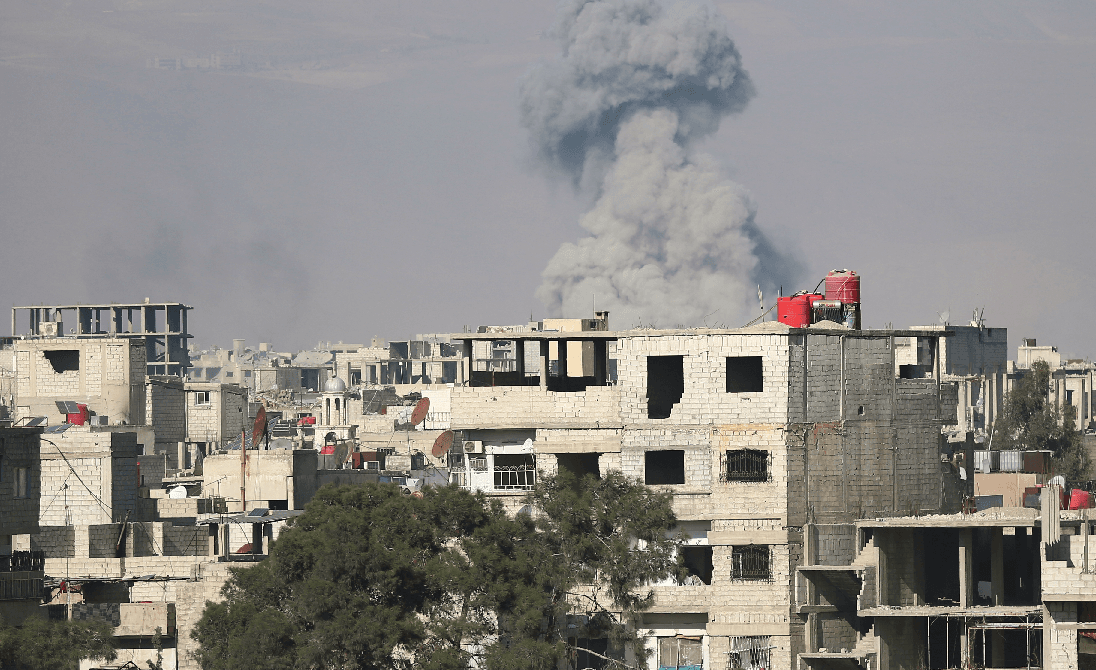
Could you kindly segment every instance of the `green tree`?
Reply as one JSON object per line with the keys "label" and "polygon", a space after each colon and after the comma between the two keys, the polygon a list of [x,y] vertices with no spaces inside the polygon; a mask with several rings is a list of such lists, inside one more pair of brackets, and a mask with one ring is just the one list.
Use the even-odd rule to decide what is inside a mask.
{"label": "green tree", "polygon": [[1076,481],[1087,477],[1089,463],[1084,449],[1082,436],[1075,426],[1076,407],[1066,405],[1063,413],[1049,398],[1051,377],[1049,366],[1045,361],[1036,361],[1028,374],[1020,378],[1006,397],[1001,415],[995,420],[992,438],[993,449],[1050,450],[1055,458],[1057,471],[1069,480]]}
{"label": "green tree", "polygon": [[20,627],[0,627],[0,670],[52,670],[76,668],[80,660],[89,659],[112,661],[117,658],[112,627],[107,622],[97,619],[74,621],[52,621],[36,615],[27,618]]}
{"label": "green tree", "polygon": [[655,492],[618,474],[580,479],[565,474],[543,478],[527,499],[531,512],[508,516],[499,501],[451,487],[427,489],[421,499],[402,495],[394,485],[324,487],[272,546],[270,557],[256,566],[235,570],[223,591],[224,603],[209,603],[192,636],[200,643],[198,657],[205,670],[236,668],[419,668],[445,670],[468,667],[473,662],[492,670],[555,669],[581,638],[608,637],[616,650],[637,640],[637,614],[651,603],[649,584],[679,571],[675,555],[677,541],[668,535],[675,522],[668,494]]}

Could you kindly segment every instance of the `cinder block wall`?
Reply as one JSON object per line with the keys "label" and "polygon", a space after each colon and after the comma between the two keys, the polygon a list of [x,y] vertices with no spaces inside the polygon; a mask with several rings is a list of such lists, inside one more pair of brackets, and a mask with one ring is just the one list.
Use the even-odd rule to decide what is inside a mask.
{"label": "cinder block wall", "polygon": [[76,535],[74,526],[43,526],[39,532],[30,536],[30,550],[43,551],[47,558],[71,558],[76,557]]}

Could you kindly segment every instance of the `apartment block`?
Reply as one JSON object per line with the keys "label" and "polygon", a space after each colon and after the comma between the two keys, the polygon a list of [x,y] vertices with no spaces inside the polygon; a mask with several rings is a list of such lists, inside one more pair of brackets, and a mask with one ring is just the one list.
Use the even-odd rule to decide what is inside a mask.
{"label": "apartment block", "polygon": [[[903,378],[896,362],[896,339],[916,337],[936,351],[948,331],[858,331],[826,323],[798,329],[771,322],[740,330],[559,331],[485,332],[452,335],[464,348],[469,384],[451,390],[451,424],[459,438],[449,457],[453,482],[500,498],[514,510],[540,473],[561,469],[599,474],[612,469],[673,493],[681,530],[691,538],[683,550],[692,575],[687,583],[655,586],[656,601],[644,620],[652,633],[652,667],[763,668],[800,667],[807,655],[819,653],[810,631],[835,627],[829,612],[800,609],[795,596],[797,570],[820,562],[833,545],[853,549],[852,531],[834,534],[827,529],[868,517],[958,512],[963,494],[956,470],[941,460],[941,427],[955,414],[955,386],[941,383],[939,365],[932,365],[921,378]],[[512,352],[509,363],[474,355],[483,350]]]}

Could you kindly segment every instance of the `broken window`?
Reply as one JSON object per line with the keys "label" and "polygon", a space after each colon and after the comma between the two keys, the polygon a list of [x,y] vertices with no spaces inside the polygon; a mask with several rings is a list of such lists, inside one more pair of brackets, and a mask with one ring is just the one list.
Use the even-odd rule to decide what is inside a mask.
{"label": "broken window", "polygon": [[729,667],[733,670],[766,670],[771,668],[770,657],[771,641],[769,636],[734,636],[730,640]]}
{"label": "broken window", "polygon": [[740,450],[726,450],[725,455],[725,465],[723,469],[723,481],[728,482],[734,481],[743,482],[765,482],[770,481],[769,468],[769,452],[763,450],[744,449]]}
{"label": "broken window", "polygon": [[600,479],[599,459],[600,453],[579,453],[575,454],[556,454],[558,470],[570,472],[578,478],[581,478],[588,474]]}
{"label": "broken window", "polygon": [[645,452],[645,466],[644,483],[648,485],[676,485],[685,483],[684,450],[653,450]]}
{"label": "broken window", "polygon": [[658,654],[658,670],[703,670],[703,655],[702,638],[698,636],[659,637]]}
{"label": "broken window", "polygon": [[697,585],[701,583],[708,585],[712,583],[713,567],[713,548],[709,546],[693,546],[687,545],[681,547],[682,563],[689,575],[685,582],[686,585],[690,584]]}
{"label": "broken window", "polygon": [[494,489],[499,490],[531,490],[535,482],[535,459],[533,454],[499,454],[494,456]]}
{"label": "broken window", "polygon": [[78,371],[80,367],[80,355],[78,350],[51,350],[43,352],[44,357],[49,361],[55,373],[62,373],[72,371]]}
{"label": "broken window", "polygon": [[763,369],[761,356],[746,356],[742,357],[726,357],[726,389],[728,393],[755,392],[763,392]]}
{"label": "broken window", "polygon": [[769,546],[765,545],[732,546],[732,578],[738,580],[768,581],[772,579],[771,560],[771,551]]}
{"label": "broken window", "polygon": [[355,386],[361,384],[362,376],[362,372],[360,368],[350,368],[349,373],[349,386]]}
{"label": "broken window", "polygon": [[647,356],[647,384],[648,418],[653,419],[665,419],[670,417],[672,407],[680,402],[684,390],[683,371],[683,356]]}
{"label": "broken window", "polygon": [[311,369],[313,370],[300,370],[301,379],[300,384],[302,388],[310,390],[315,390],[319,389],[319,370]]}

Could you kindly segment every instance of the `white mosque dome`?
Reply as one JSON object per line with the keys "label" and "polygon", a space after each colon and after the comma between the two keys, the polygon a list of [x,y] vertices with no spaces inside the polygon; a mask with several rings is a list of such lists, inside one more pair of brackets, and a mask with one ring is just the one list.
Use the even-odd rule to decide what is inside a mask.
{"label": "white mosque dome", "polygon": [[345,392],[346,388],[346,383],[339,377],[336,376],[329,379],[324,386],[324,392],[331,393],[338,393]]}

